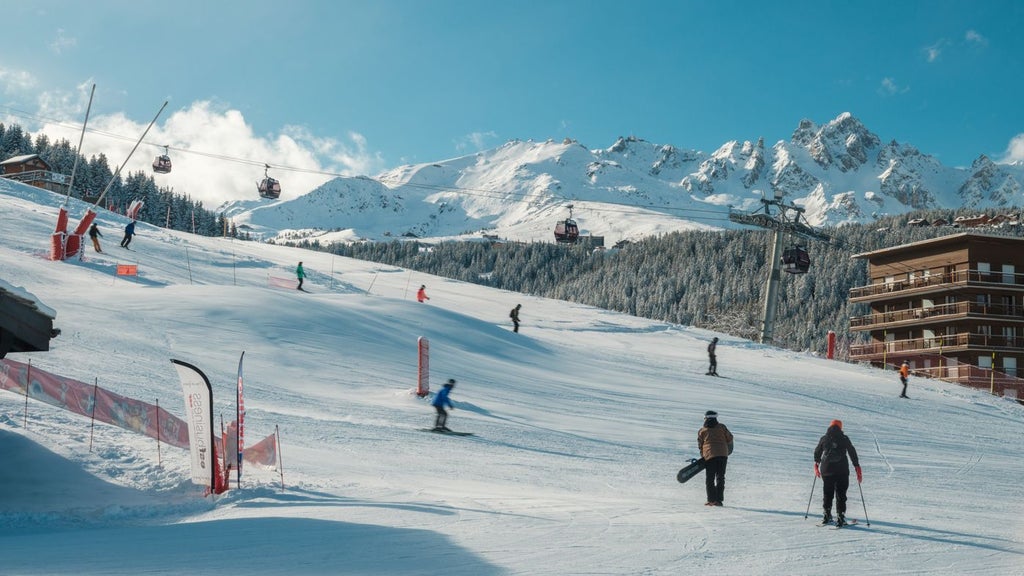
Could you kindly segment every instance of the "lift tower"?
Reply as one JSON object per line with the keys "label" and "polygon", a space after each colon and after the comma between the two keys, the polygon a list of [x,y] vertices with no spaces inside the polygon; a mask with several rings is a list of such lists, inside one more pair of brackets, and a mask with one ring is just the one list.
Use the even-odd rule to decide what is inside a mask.
{"label": "lift tower", "polygon": [[[778,302],[778,289],[780,280],[781,264],[784,236],[788,234],[804,239],[829,243],[831,240],[830,236],[816,230],[806,223],[801,221],[804,208],[783,202],[783,191],[776,189],[772,199],[761,198],[763,212],[759,211],[750,214],[733,211],[730,207],[729,216],[730,221],[774,231],[770,263],[771,267],[766,283],[763,315],[760,338],[760,343],[771,343],[773,336],[773,331]],[[771,213],[773,206],[777,209],[776,214]]]}

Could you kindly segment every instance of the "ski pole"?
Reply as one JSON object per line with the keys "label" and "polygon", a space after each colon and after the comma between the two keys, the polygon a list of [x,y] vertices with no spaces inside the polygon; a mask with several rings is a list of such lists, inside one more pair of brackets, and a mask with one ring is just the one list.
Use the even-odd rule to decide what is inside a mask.
{"label": "ski pole", "polygon": [[811,493],[808,501],[807,510],[804,518],[807,519],[809,514],[809,510],[813,496],[814,489],[816,481],[817,475],[815,475],[812,480],[812,484]]}
{"label": "ski pole", "polygon": [[858,481],[858,489],[859,487],[862,502],[862,506],[864,510],[864,513],[867,527],[868,526],[870,526],[870,522],[866,511],[866,505],[864,501],[863,492],[860,481],[859,483]]}

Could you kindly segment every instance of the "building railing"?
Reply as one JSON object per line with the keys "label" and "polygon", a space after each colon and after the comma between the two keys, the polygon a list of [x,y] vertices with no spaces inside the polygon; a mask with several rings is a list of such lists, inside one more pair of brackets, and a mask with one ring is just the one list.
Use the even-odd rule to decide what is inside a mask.
{"label": "building railing", "polygon": [[960,302],[886,312],[878,312],[867,315],[851,317],[850,326],[855,329],[882,324],[888,324],[909,321],[918,321],[931,318],[954,315],[974,315],[1012,319],[1024,319],[1024,307],[1017,305],[989,304],[979,303],[975,301],[962,301]]}
{"label": "building railing", "polygon": [[985,284],[991,284],[1017,286],[1024,286],[1024,273],[1006,273],[998,271],[958,270],[949,273],[937,274],[918,277],[913,279],[896,280],[852,288],[849,292],[850,299],[887,294],[908,290],[946,285]]}
{"label": "building railing", "polygon": [[864,344],[854,344],[850,346],[850,357],[855,360],[872,356],[895,354],[930,352],[940,353],[944,349],[948,350],[957,349],[1011,350],[1020,351],[1024,346],[1024,338],[1014,336],[994,335],[975,333],[960,333],[958,334],[897,340],[885,342],[872,342]]}
{"label": "building railing", "polygon": [[70,177],[56,172],[41,170],[20,172],[9,174],[2,174],[1,176],[8,179],[23,182],[49,182],[64,185],[68,184]]}

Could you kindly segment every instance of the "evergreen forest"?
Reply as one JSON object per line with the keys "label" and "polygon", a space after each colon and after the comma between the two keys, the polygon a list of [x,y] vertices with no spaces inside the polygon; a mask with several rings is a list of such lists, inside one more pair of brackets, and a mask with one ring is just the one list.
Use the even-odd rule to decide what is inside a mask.
{"label": "evergreen forest", "polygon": [[[761,230],[679,232],[635,242],[617,250],[601,250],[550,243],[448,242],[432,245],[413,240],[378,243],[334,244],[326,248],[305,242],[296,244],[311,249],[325,249],[335,254],[367,260],[525,294],[571,301],[652,319],[709,329],[757,341],[760,336],[772,235]],[[962,211],[935,210],[878,219],[870,224],[851,224],[828,230],[832,242],[805,245],[813,260],[808,274],[782,274],[773,343],[784,348],[825,354],[829,329],[837,334],[837,358],[846,359],[850,344],[866,340],[866,335],[849,331],[849,317],[868,313],[865,307],[848,303],[849,289],[868,284],[866,259],[854,258],[855,254],[960,232],[952,226],[907,226],[909,218],[943,218],[950,222]],[[985,229],[984,233],[1020,236],[1019,226]],[[526,323],[530,310],[523,308],[522,315]]]}

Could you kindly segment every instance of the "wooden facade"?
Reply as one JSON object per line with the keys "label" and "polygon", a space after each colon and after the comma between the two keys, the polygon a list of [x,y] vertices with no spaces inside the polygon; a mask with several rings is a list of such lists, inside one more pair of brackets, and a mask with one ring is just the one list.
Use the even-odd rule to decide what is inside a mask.
{"label": "wooden facade", "polygon": [[29,185],[63,194],[67,194],[68,178],[61,174],[53,172],[49,164],[37,154],[30,154],[10,158],[0,162],[0,175],[5,178],[19,181]]}
{"label": "wooden facade", "polygon": [[851,330],[869,332],[870,342],[851,346],[850,359],[881,365],[894,365],[907,361],[916,373],[988,389],[995,394],[1018,397],[1024,392],[1024,355],[1024,239],[967,232],[855,255],[868,261],[870,284],[850,289],[850,302],[867,304],[868,312],[851,318]]}

